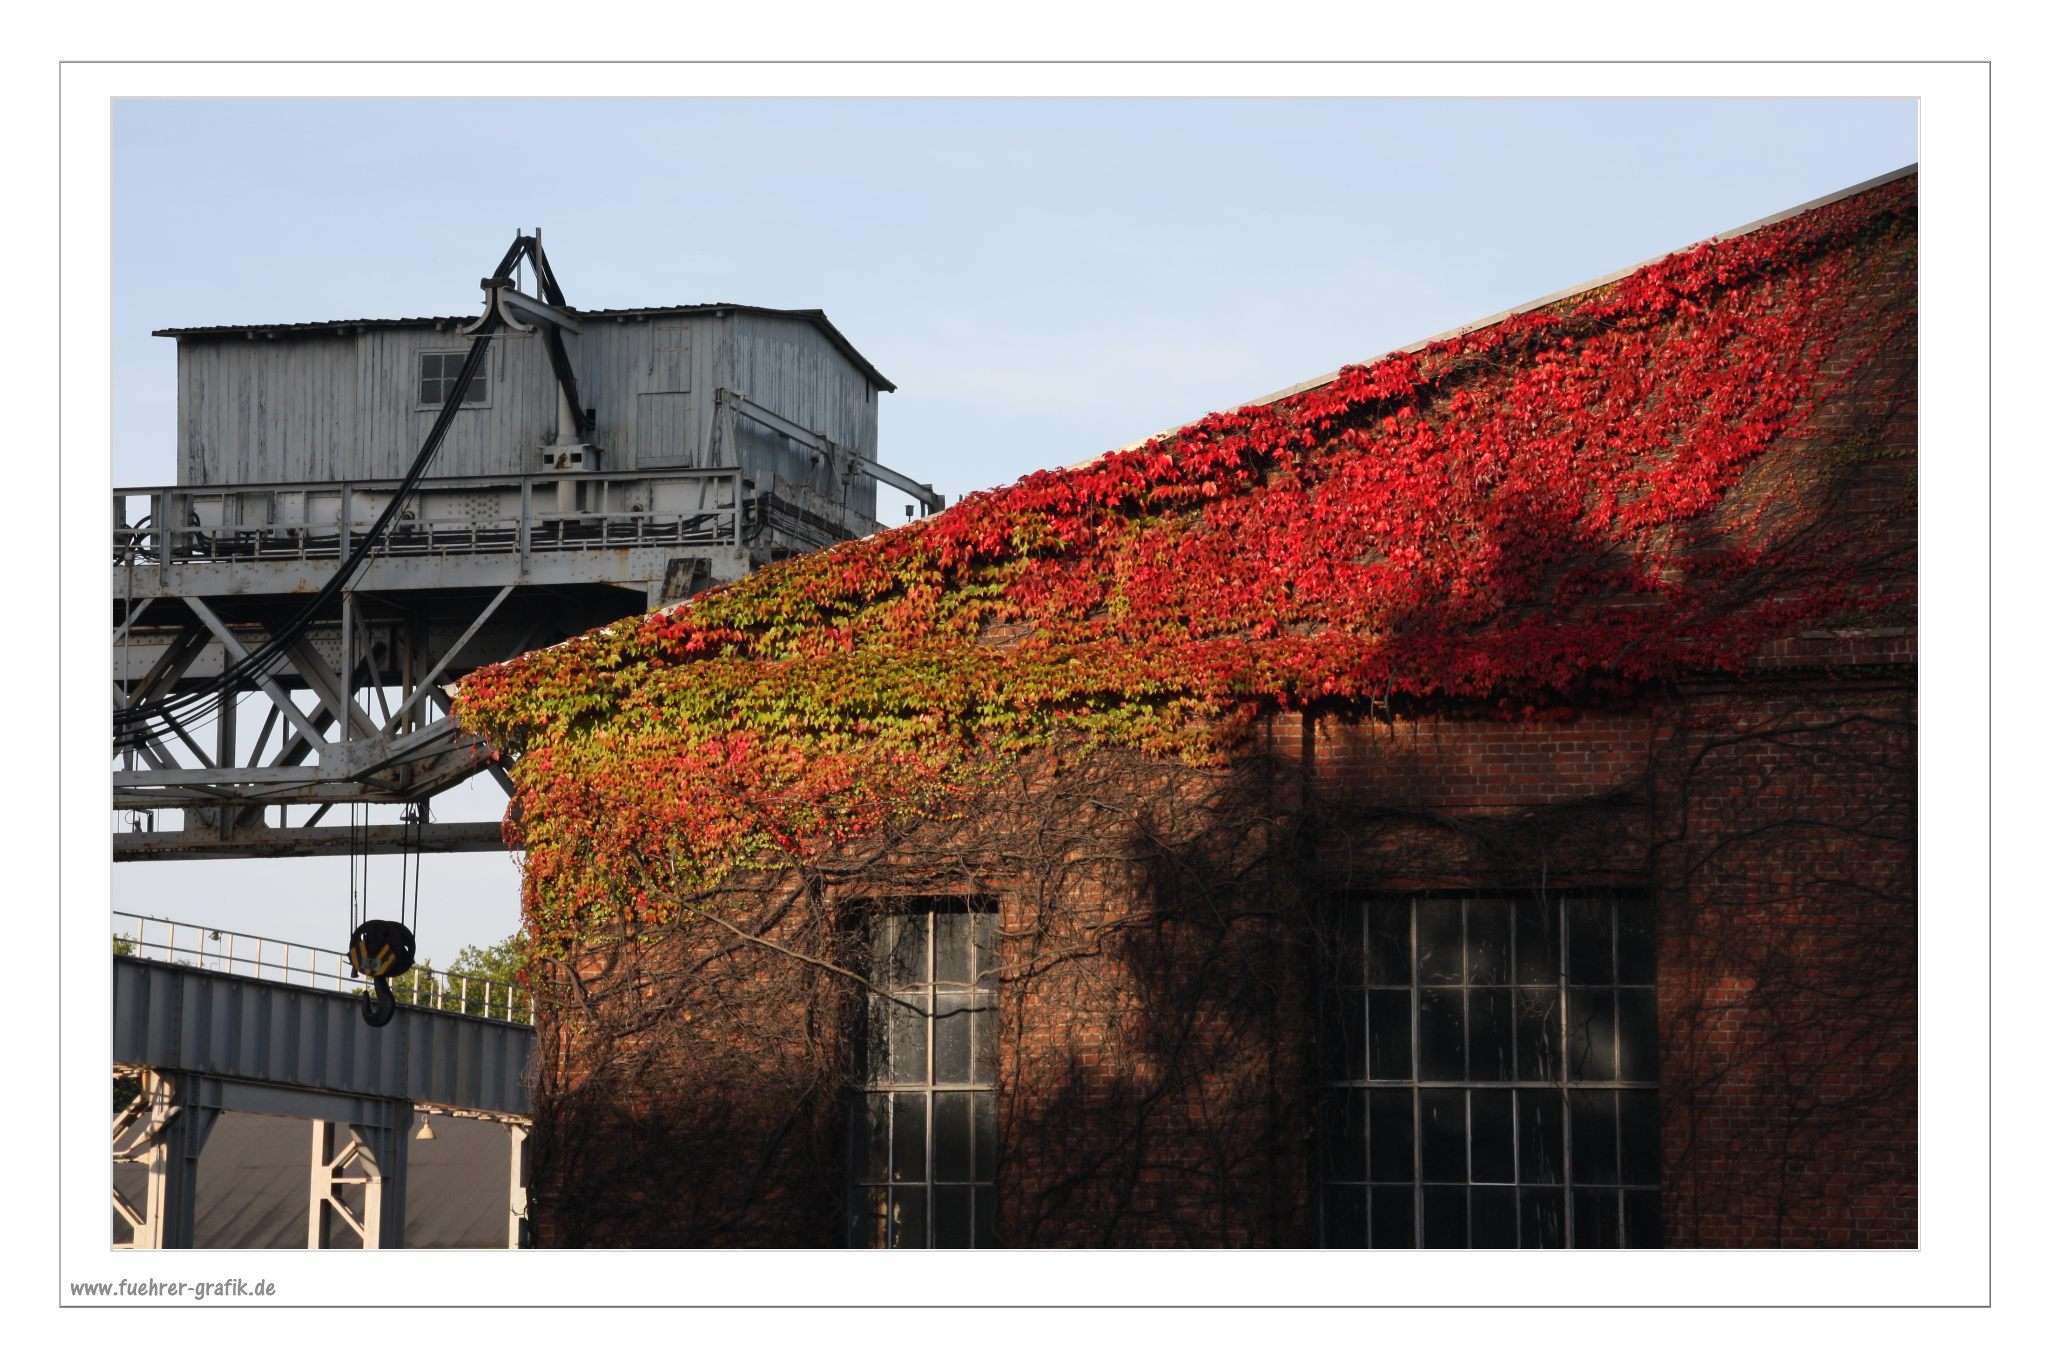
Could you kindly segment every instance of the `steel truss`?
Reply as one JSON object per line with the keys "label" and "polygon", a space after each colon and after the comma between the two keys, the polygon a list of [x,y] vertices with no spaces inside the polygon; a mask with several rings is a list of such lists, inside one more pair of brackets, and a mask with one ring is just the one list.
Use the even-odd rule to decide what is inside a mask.
{"label": "steel truss", "polygon": [[[392,612],[368,623],[356,593],[343,596],[336,663],[311,636],[286,641],[277,667],[258,671],[253,688],[221,699],[209,745],[174,720],[157,736],[137,729],[115,733],[112,796],[116,811],[182,810],[186,828],[179,833],[134,830],[115,836],[116,858],[152,859],[352,852],[453,851],[502,847],[495,821],[443,827],[380,824],[352,830],[335,823],[314,831],[338,806],[420,803],[480,773],[490,773],[509,796],[511,781],[485,745],[457,728],[444,680],[514,591],[505,584],[467,619],[442,617],[430,632],[414,614]],[[262,618],[227,623],[220,611],[247,618],[240,599],[224,599],[220,608],[195,594],[137,603],[115,633],[117,661],[146,609],[154,615],[153,636],[170,641],[132,681],[112,685],[116,708],[207,689],[215,669],[249,659],[270,636]],[[252,743],[243,744],[239,730],[249,718],[239,702],[257,696],[263,715]],[[530,616],[525,630],[498,646],[524,647],[540,624]],[[314,808],[300,823],[289,819],[292,806]],[[452,630],[455,638],[430,656],[424,646],[445,641]],[[280,810],[276,826],[265,819],[270,807]]]}

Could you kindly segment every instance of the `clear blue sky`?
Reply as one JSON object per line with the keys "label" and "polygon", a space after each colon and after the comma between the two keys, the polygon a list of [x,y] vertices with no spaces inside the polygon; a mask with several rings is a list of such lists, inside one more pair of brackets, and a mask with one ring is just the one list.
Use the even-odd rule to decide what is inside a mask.
{"label": "clear blue sky", "polygon": [[[114,482],[166,482],[174,476],[174,346],[155,327],[469,311],[514,229],[541,226],[570,302],[587,308],[721,301],[821,309],[900,389],[881,401],[881,458],[952,496],[1079,459],[1855,183],[1917,159],[1916,105],[1910,100],[1009,100],[355,101],[121,101],[114,117]],[[331,859],[116,867],[115,905],[327,944],[346,934],[346,865]],[[421,948],[444,962],[461,943],[501,937],[516,925],[516,881],[506,855],[456,855],[428,861]],[[474,810],[436,804],[441,818],[471,818],[497,803],[479,796]]]}

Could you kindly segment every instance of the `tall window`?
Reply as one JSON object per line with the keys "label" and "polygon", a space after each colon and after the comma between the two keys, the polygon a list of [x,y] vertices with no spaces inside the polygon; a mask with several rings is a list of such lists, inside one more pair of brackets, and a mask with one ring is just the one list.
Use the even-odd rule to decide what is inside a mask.
{"label": "tall window", "polygon": [[[453,391],[467,356],[467,351],[450,352],[424,352],[419,355],[418,405],[439,408]],[[488,397],[488,366],[480,366],[464,397],[463,406],[475,406],[486,404]]]}
{"label": "tall window", "polygon": [[1324,1062],[1320,1228],[1323,1245],[1350,1247],[1643,1247],[1661,1244],[1654,945],[1651,906],[1640,897],[1578,894],[1554,898],[1488,896],[1379,898],[1341,907],[1323,996]]}
{"label": "tall window", "polygon": [[855,1246],[964,1248],[993,1245],[996,1072],[996,910],[985,902],[948,899],[891,902],[877,908],[871,919],[871,982],[865,1018],[865,1079],[854,1117],[850,1240]]}

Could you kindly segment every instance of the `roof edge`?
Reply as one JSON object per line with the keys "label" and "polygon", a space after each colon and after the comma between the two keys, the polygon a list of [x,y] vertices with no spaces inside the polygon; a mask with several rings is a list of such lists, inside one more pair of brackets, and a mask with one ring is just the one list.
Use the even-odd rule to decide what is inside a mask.
{"label": "roof edge", "polygon": [[[692,316],[727,313],[783,318],[810,323],[881,392],[895,392],[897,387],[840,332],[821,309],[786,309],[723,302],[708,304],[568,310],[583,319],[609,320],[664,316]],[[149,335],[168,338],[220,338],[264,333],[306,336],[318,333],[446,327],[475,321],[471,315],[426,315],[414,317],[337,319],[311,322],[222,324],[154,329]]]}

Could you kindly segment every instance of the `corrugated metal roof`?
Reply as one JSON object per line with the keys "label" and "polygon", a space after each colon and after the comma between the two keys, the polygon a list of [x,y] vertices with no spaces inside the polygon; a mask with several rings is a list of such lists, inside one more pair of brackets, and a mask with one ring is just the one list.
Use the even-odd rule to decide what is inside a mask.
{"label": "corrugated metal roof", "polygon": [[[857,350],[820,309],[780,309],[720,302],[685,305],[662,305],[634,308],[566,309],[580,319],[634,319],[649,317],[736,313],[793,319],[813,325],[882,392],[894,392],[897,387]],[[302,335],[429,327],[442,328],[465,326],[475,320],[473,314],[388,318],[364,318],[282,323],[229,324],[156,329],[152,336],[186,338],[230,337],[271,339]]]}

